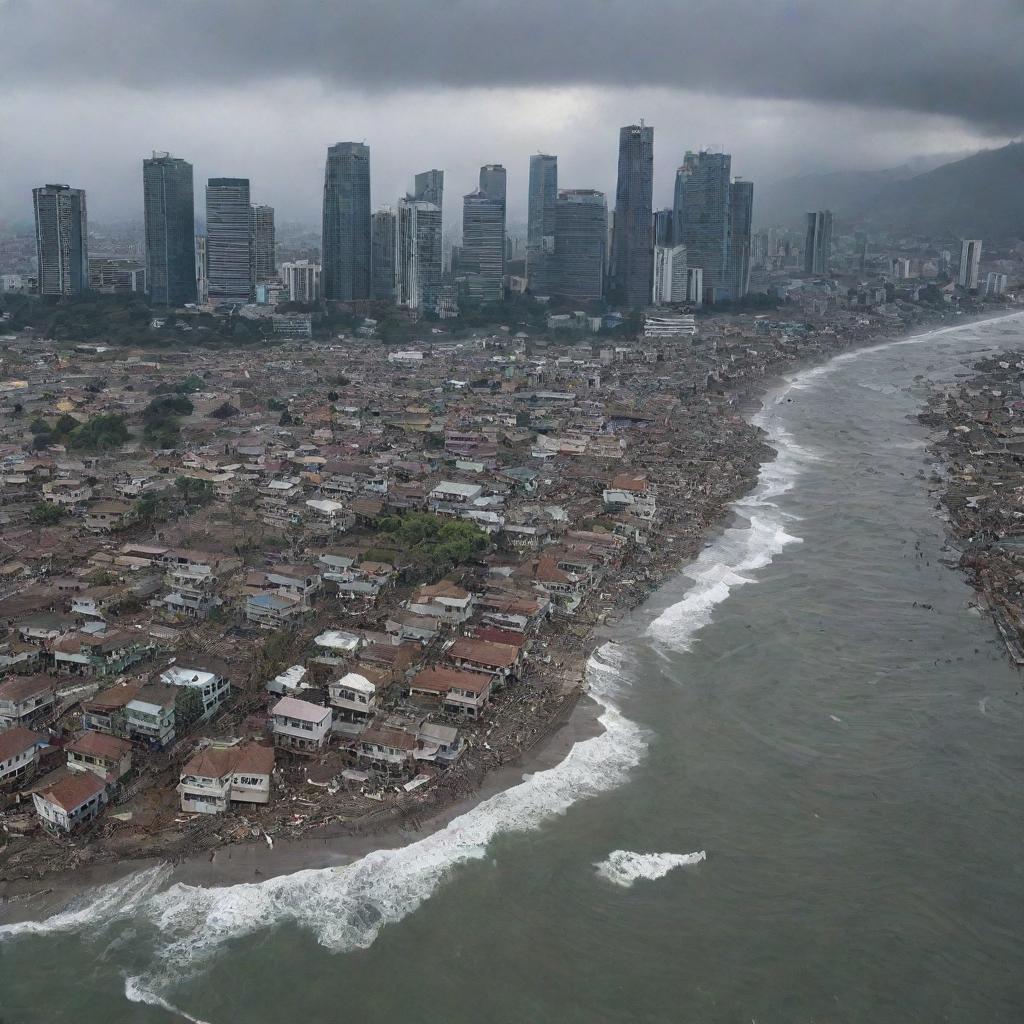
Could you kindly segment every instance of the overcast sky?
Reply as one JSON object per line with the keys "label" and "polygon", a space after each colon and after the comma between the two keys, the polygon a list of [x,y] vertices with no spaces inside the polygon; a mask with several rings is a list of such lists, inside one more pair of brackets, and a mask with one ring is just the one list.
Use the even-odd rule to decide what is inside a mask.
{"label": "overcast sky", "polygon": [[1002,144],[1024,131],[1024,13],[1018,0],[550,0],[51,0],[0,0],[0,219],[29,220],[33,185],[59,181],[86,188],[93,222],[141,216],[141,159],[153,149],[169,150],[195,164],[197,208],[208,176],[248,176],[255,201],[276,206],[279,218],[318,222],[326,146],[351,139],[370,144],[374,207],[395,201],[418,171],[438,166],[446,170],[446,223],[459,219],[458,197],[475,186],[476,167],[499,161],[509,169],[510,219],[524,218],[528,157],[536,150],[558,154],[560,186],[603,188],[613,202],[618,127],[642,119],[655,127],[655,205],[670,202],[673,172],[687,149],[718,146],[733,154],[733,173],[762,182],[805,171],[892,166],[917,155],[958,152]]}

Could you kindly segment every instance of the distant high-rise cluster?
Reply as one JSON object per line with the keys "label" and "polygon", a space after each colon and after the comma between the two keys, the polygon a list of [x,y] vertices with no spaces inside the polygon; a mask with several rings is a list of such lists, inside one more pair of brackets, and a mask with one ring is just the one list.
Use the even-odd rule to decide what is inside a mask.
{"label": "distant high-rise cluster", "polygon": [[88,235],[85,191],[62,184],[49,184],[33,190],[39,292],[43,295],[66,296],[78,294],[88,288]]}
{"label": "distant high-rise cluster", "polygon": [[[585,306],[607,301],[630,308],[742,298],[749,289],[751,266],[764,266],[767,258],[752,235],[753,185],[740,179],[731,180],[731,156],[713,151],[688,152],[676,175],[673,206],[654,211],[654,128],[641,122],[619,129],[618,170],[613,211],[602,190],[561,186],[556,154],[538,153],[530,157],[527,190],[528,219],[525,239],[508,236],[508,172],[496,162],[480,167],[477,187],[462,198],[462,239],[453,245],[445,236],[444,170],[435,168],[415,174],[412,191],[374,212],[371,205],[370,148],[364,142],[340,142],[328,147],[324,172],[320,261],[292,258],[279,265],[274,206],[252,202],[249,178],[209,177],[205,195],[205,229],[196,232],[192,164],[161,151],[142,161],[146,260],[109,256],[89,274],[84,191],[52,184],[34,190],[40,292],[68,296],[91,286],[113,292],[146,289],[153,306],[331,301],[353,303],[374,301],[398,305],[414,315],[455,316],[459,303],[499,303],[509,289]],[[828,252],[828,240],[819,239],[814,250]]]}

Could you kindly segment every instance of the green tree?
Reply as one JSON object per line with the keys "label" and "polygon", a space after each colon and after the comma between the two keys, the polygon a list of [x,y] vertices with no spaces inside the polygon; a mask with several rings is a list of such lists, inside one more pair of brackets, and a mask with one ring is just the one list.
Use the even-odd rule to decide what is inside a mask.
{"label": "green tree", "polygon": [[68,437],[68,443],[74,448],[96,451],[108,450],[119,446],[129,439],[130,435],[123,416],[115,414],[92,416],[85,424],[77,425]]}
{"label": "green tree", "polygon": [[179,736],[185,732],[203,716],[204,708],[201,693],[197,688],[190,686],[181,686],[175,700],[175,731]]}
{"label": "green tree", "polygon": [[202,506],[209,504],[215,497],[213,486],[210,481],[188,477],[180,476],[175,480],[175,485],[179,493],[187,504],[194,504]]}
{"label": "green tree", "polygon": [[36,417],[31,421],[29,428],[30,432],[35,435],[43,434],[47,434],[51,432],[50,426],[44,418]]}
{"label": "green tree", "polygon": [[38,502],[31,507],[29,514],[29,519],[32,524],[42,526],[53,525],[60,521],[64,515],[64,510],[58,505],[47,502]]}

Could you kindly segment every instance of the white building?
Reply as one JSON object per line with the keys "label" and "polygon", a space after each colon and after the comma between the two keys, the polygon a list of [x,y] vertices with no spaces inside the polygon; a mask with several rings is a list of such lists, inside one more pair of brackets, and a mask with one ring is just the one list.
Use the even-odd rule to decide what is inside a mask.
{"label": "white building", "polygon": [[287,696],[277,702],[271,711],[275,747],[299,753],[314,754],[322,750],[327,744],[332,725],[333,717],[331,709]]}
{"label": "white building", "polygon": [[665,338],[692,337],[697,334],[696,320],[693,314],[663,315],[657,315],[649,314],[645,316],[644,333],[644,338]]}
{"label": "white building", "polygon": [[654,266],[652,299],[653,305],[662,305],[687,302],[687,252],[685,246],[654,246]]}
{"label": "white building", "polygon": [[320,296],[320,287],[321,265],[304,260],[299,260],[292,262],[284,262],[280,268],[280,273],[288,294],[288,300],[292,302],[312,303],[318,300]]}
{"label": "white building", "polygon": [[985,286],[985,292],[986,296],[997,296],[1005,294],[1008,286],[1008,275],[1004,273],[989,272],[986,277]]}
{"label": "white building", "polygon": [[33,794],[34,807],[44,828],[53,833],[67,833],[95,819],[107,802],[107,783],[91,771],[70,773],[43,790]]}
{"label": "white building", "polygon": [[216,743],[199,750],[182,768],[178,789],[182,811],[193,813],[222,813],[230,808],[232,802],[252,804],[268,804],[271,793],[271,779],[274,766],[274,749],[255,743],[237,741],[232,743]]}
{"label": "white building", "polygon": [[331,682],[328,687],[330,703],[339,712],[339,717],[347,721],[368,721],[377,711],[377,694],[375,684],[358,672],[350,672],[339,679]]}
{"label": "white building", "polygon": [[230,693],[230,682],[214,673],[201,669],[194,669],[177,665],[173,665],[160,674],[160,681],[168,685],[179,687],[190,687],[199,691],[202,700],[204,720],[208,720],[217,712],[227,699]]}

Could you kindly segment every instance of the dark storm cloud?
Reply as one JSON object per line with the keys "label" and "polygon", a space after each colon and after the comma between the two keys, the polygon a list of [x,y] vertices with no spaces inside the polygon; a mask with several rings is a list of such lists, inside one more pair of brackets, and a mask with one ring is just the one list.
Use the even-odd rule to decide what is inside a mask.
{"label": "dark storm cloud", "polygon": [[0,75],[13,84],[43,75],[49,82],[115,84],[145,91],[265,83],[274,77],[306,77],[372,92],[458,87],[592,85],[608,87],[660,86],[723,95],[805,100],[952,115],[994,130],[1017,133],[1024,125],[1024,16],[1020,0],[711,0],[364,0],[335,3],[325,0],[179,0],[77,0],[63,5],[26,0],[9,0],[0,6]]}

